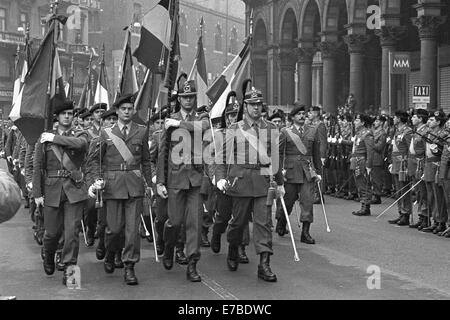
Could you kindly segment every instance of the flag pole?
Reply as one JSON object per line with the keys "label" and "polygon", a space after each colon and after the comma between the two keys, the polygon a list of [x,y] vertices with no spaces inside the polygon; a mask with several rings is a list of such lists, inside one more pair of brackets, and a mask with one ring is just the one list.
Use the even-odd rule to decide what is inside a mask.
{"label": "flag pole", "polygon": [[56,17],[59,1],[55,0],[54,2],[50,4],[49,30],[48,32],[54,32],[52,41],[51,42],[51,55],[49,73],[48,80],[47,95],[46,114],[44,122],[44,128],[46,132],[52,129],[51,127],[52,123],[51,119],[52,115],[52,109],[51,90],[53,83],[53,74],[55,54],[55,50],[57,50],[56,45],[58,34],[57,21]]}

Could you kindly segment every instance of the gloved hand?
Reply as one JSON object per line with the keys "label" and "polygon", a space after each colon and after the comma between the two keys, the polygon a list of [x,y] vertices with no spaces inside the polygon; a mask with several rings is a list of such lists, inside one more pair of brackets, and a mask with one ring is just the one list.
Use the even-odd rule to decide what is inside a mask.
{"label": "gloved hand", "polygon": [[285,190],[284,185],[278,185],[277,188],[277,194],[279,198],[284,197],[285,193],[286,193]]}
{"label": "gloved hand", "polygon": [[322,179],[321,175],[316,175],[315,178],[316,182],[318,182],[322,181]]}
{"label": "gloved hand", "polygon": [[215,176],[213,176],[212,180],[212,184],[215,185],[216,185]]}
{"label": "gloved hand", "polygon": [[55,135],[55,134],[47,132],[43,132],[45,133],[42,133],[40,141],[42,143],[49,142],[53,142]]}
{"label": "gloved hand", "polygon": [[105,185],[105,183],[103,179],[97,179],[93,185],[94,185],[95,189],[100,190],[104,189]]}
{"label": "gloved hand", "polygon": [[4,158],[5,156],[5,152],[4,151],[0,151],[0,158]]}
{"label": "gloved hand", "polygon": [[157,187],[157,192],[160,197],[164,199],[167,199],[168,197],[168,195],[166,187],[162,184],[158,184]]}
{"label": "gloved hand", "polygon": [[217,183],[217,187],[220,191],[224,192],[226,191],[227,181],[226,179],[220,179]]}
{"label": "gloved hand", "polygon": [[29,182],[26,186],[27,189],[30,193],[32,191],[33,187],[33,186],[32,182]]}
{"label": "gloved hand", "polygon": [[155,184],[156,184],[156,175],[152,177],[152,183]]}
{"label": "gloved hand", "polygon": [[88,194],[90,198],[96,198],[96,190],[97,190],[94,184],[90,186],[88,190]]}
{"label": "gloved hand", "polygon": [[332,143],[336,143],[337,141],[337,140],[334,136],[331,140]]}
{"label": "gloved hand", "polygon": [[356,138],[354,135],[351,139],[352,142],[355,142]]}
{"label": "gloved hand", "polygon": [[166,119],[165,122],[165,128],[168,129],[171,127],[179,127],[180,123],[180,121],[179,120],[171,119]]}
{"label": "gloved hand", "polygon": [[341,136],[338,140],[338,143],[341,144],[343,140]]}
{"label": "gloved hand", "polygon": [[393,165],[391,164],[389,164],[388,169],[388,170],[391,174],[392,172]]}
{"label": "gloved hand", "polygon": [[12,162],[14,166],[18,166],[19,164],[19,160],[17,159],[13,159]]}
{"label": "gloved hand", "polygon": [[12,156],[7,156],[8,163],[9,161],[11,163],[13,160]]}
{"label": "gloved hand", "polygon": [[368,175],[370,175],[372,170],[372,168],[366,168]]}
{"label": "gloved hand", "polygon": [[37,207],[42,206],[44,206],[44,198],[42,197],[38,197],[40,198],[35,198],[35,203]]}
{"label": "gloved hand", "polygon": [[326,158],[321,158],[322,166],[326,165],[325,164]]}
{"label": "gloved hand", "polygon": [[22,168],[20,170],[21,175],[24,176],[25,176],[25,170],[26,169]]}
{"label": "gloved hand", "polygon": [[327,142],[330,143],[331,143],[332,138],[330,136],[327,138]]}

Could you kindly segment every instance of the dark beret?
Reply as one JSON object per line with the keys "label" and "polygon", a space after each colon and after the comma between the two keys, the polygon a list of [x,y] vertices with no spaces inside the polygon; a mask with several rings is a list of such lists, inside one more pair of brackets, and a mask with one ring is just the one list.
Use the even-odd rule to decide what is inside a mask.
{"label": "dark beret", "polygon": [[55,115],[58,115],[62,112],[68,110],[72,110],[75,108],[74,105],[73,101],[67,100],[63,101],[59,101],[54,107],[53,112]]}
{"label": "dark beret", "polygon": [[83,113],[79,114],[79,117],[84,120],[85,118],[92,115],[91,111],[89,110],[85,110]]}
{"label": "dark beret", "polygon": [[135,100],[135,95],[133,94],[128,94],[121,96],[117,98],[113,105],[114,108],[118,108],[121,104],[128,103],[134,104]]}
{"label": "dark beret", "polygon": [[117,113],[115,109],[111,109],[107,110],[104,114],[103,112],[102,118],[103,120],[111,116],[116,116],[117,118]]}
{"label": "dark beret", "polygon": [[93,104],[95,105],[91,108],[91,112],[94,113],[96,110],[101,109],[105,110],[106,112],[107,108],[107,104],[105,103],[96,103],[98,104]]}
{"label": "dark beret", "polygon": [[304,113],[306,110],[306,109],[305,105],[296,105],[290,113],[290,116],[293,117],[299,112],[303,111]]}

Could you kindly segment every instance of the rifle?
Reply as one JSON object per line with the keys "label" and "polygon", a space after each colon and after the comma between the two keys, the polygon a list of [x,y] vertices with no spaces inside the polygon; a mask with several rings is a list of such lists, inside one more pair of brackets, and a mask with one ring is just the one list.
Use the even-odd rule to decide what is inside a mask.
{"label": "rifle", "polygon": [[[3,116],[3,107],[1,107],[0,110],[0,115],[1,127],[0,129],[2,130],[1,133],[0,150],[0,152],[5,152],[5,126]],[[5,155],[2,156],[5,157]]]}

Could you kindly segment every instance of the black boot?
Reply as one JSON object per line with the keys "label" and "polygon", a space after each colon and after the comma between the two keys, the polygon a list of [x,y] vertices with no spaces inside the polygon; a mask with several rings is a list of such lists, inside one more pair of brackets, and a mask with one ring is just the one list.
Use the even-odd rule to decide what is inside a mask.
{"label": "black boot", "polygon": [[62,255],[62,251],[57,251],[55,257],[56,269],[59,271],[64,271],[65,269],[65,265],[61,260]]}
{"label": "black boot", "polygon": [[210,243],[208,239],[208,228],[206,227],[202,227],[201,236],[201,247],[210,247]]}
{"label": "black boot", "polygon": [[434,221],[433,225],[430,226],[422,229],[422,230],[420,231],[429,233],[434,231],[434,228],[435,230],[438,226],[439,225],[435,222]]}
{"label": "black boot", "polygon": [[239,251],[238,246],[235,246],[229,245],[228,249],[227,264],[229,270],[231,271],[235,271],[238,269],[239,261]]}
{"label": "black boot", "polygon": [[412,228],[416,229],[420,227],[422,225],[424,218],[422,215],[419,215],[419,217],[418,221],[414,224],[410,224],[409,227]]}
{"label": "black boot", "polygon": [[164,249],[163,264],[164,268],[167,270],[171,270],[173,266],[174,252],[174,247],[167,244],[166,244]]}
{"label": "black boot", "polygon": [[286,223],[287,225],[286,219],[284,216],[280,216],[277,220],[276,231],[280,237],[282,237],[286,234],[288,234],[288,232],[286,228]]}
{"label": "black boot", "polygon": [[402,214],[399,214],[399,217],[395,219],[391,220],[388,220],[388,223],[392,224],[396,224],[401,220],[402,216]]}
{"label": "black boot", "polygon": [[269,282],[276,282],[277,278],[275,274],[271,272],[270,265],[270,253],[268,252],[264,252],[260,254],[260,263],[258,266],[258,274],[257,272],[258,278],[259,278]]}
{"label": "black boot", "polygon": [[419,231],[423,230],[424,228],[428,227],[428,222],[429,218],[427,217],[423,217],[422,223],[421,224],[418,228]]}
{"label": "black boot", "polygon": [[238,248],[239,254],[239,263],[246,264],[250,263],[249,262],[249,259],[247,255],[246,254],[245,247],[244,245],[240,245]]}
{"label": "black boot", "polygon": [[188,264],[188,260],[184,253],[184,248],[182,247],[178,247],[176,248],[175,257],[175,262],[181,265],[186,265]]}
{"label": "black boot", "polygon": [[107,251],[104,262],[104,269],[106,273],[110,274],[114,272],[115,268],[115,252]]}
{"label": "black boot", "polygon": [[439,223],[437,228],[433,230],[434,235],[435,234],[438,234],[444,232],[446,229],[446,224],[444,223]]}
{"label": "black boot", "polygon": [[44,259],[43,264],[44,270],[47,275],[51,275],[54,274],[55,270],[55,253],[50,253],[49,251],[45,250],[44,251]]}
{"label": "black boot", "polygon": [[138,280],[136,276],[135,275],[134,268],[134,264],[132,263],[126,263],[125,265],[124,276],[124,280],[127,285],[136,285],[138,284]]}
{"label": "black boot", "polygon": [[211,242],[211,248],[214,253],[219,253],[221,248],[221,234],[216,230],[213,228]]}
{"label": "black boot", "polygon": [[439,236],[447,237],[448,234],[449,236],[450,232],[450,227],[447,228],[447,229],[439,234]]}
{"label": "black boot", "polygon": [[374,198],[375,199],[372,199],[370,203],[373,204],[380,204],[382,203],[381,198],[379,195],[375,195]]}
{"label": "black boot", "polygon": [[122,260],[121,253],[122,252],[117,252],[115,255],[114,264],[115,268],[121,269],[124,268],[124,264]]}
{"label": "black boot", "polygon": [[162,255],[164,252],[164,241],[159,239],[159,235],[158,238],[158,239],[156,243],[156,250],[158,255]]}
{"label": "black boot", "polygon": [[195,259],[191,256],[189,259],[188,263],[187,272],[187,280],[191,281],[192,282],[201,282],[201,278],[196,269],[197,260]]}
{"label": "black boot", "polygon": [[301,242],[309,244],[315,244],[315,240],[313,239],[309,233],[310,226],[310,222],[303,222],[303,224],[301,236]]}
{"label": "black boot", "polygon": [[98,260],[102,260],[104,259],[106,254],[106,250],[104,244],[105,243],[101,240],[100,240],[98,245],[96,249],[96,257]]}
{"label": "black boot", "polygon": [[403,214],[400,219],[397,223],[397,225],[402,226],[408,226],[409,224],[410,219],[409,214]]}
{"label": "black boot", "polygon": [[95,230],[92,230],[92,228],[88,228],[88,230],[86,236],[86,246],[88,247],[92,247],[95,243],[95,237],[94,239]]}
{"label": "black boot", "polygon": [[361,204],[361,209],[359,211],[353,212],[352,213],[353,215],[358,216],[369,216],[371,215],[370,206],[369,204],[363,204],[365,203]]}

